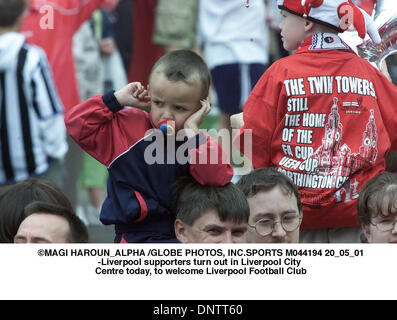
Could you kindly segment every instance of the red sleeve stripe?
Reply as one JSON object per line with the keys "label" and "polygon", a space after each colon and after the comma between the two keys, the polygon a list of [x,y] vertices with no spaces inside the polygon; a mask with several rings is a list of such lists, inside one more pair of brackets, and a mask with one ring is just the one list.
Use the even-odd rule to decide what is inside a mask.
{"label": "red sleeve stripe", "polygon": [[125,240],[124,235],[123,233],[120,241],[120,243],[129,243]]}
{"label": "red sleeve stripe", "polygon": [[148,211],[147,205],[144,199],[140,193],[136,191],[134,191],[136,197],[139,203],[141,209],[140,216],[137,220],[134,221],[134,223],[138,223],[142,221],[147,217]]}

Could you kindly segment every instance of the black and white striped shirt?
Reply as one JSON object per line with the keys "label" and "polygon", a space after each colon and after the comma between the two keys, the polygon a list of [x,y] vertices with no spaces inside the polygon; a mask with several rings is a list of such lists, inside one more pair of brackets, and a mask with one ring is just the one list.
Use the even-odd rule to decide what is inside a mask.
{"label": "black and white striped shirt", "polygon": [[63,108],[53,83],[51,71],[45,54],[40,48],[27,44],[23,35],[12,32],[0,35],[0,185],[20,181],[30,177],[44,173],[49,168],[49,158],[61,159],[67,151],[66,132],[63,117]]}

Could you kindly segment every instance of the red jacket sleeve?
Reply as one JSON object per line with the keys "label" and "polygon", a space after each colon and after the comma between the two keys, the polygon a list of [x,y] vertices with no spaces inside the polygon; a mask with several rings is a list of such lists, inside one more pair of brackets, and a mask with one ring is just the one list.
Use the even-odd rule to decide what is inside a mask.
{"label": "red jacket sleeve", "polygon": [[227,160],[227,155],[218,143],[208,135],[201,132],[198,136],[198,139],[204,141],[196,148],[189,150],[190,164],[190,174],[196,181],[203,185],[217,185],[222,186],[230,182],[233,176],[233,168]]}
{"label": "red jacket sleeve", "polygon": [[[107,166],[118,156],[129,149],[135,143],[141,139],[149,128],[150,124],[149,115],[145,112],[136,108],[125,109],[117,103],[113,95],[100,96],[100,95],[91,98],[84,102],[72,108],[65,115],[65,123],[69,134],[78,145],[100,162]],[[104,103],[103,99],[107,99],[106,104]]]}

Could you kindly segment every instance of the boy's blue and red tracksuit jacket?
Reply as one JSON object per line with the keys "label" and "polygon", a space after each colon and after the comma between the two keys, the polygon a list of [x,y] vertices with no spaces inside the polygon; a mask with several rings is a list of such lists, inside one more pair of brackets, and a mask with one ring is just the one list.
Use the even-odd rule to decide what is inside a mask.
{"label": "boy's blue and red tracksuit jacket", "polygon": [[[167,138],[158,139],[159,130],[149,130],[155,128],[148,113],[137,108],[125,108],[119,104],[112,91],[102,96],[95,96],[72,108],[65,116],[65,122],[68,132],[80,147],[108,168],[109,176],[107,187],[107,197],[102,207],[99,219],[105,224],[114,224],[116,233],[115,242],[177,242],[174,232],[174,217],[170,211],[172,200],[172,185],[178,178],[189,174],[201,184],[212,185],[224,185],[230,182],[233,175],[233,168],[226,160],[226,155],[216,141],[203,133],[198,134],[195,138],[188,141],[174,141],[176,150],[168,150],[175,153],[178,147],[185,148],[184,154],[188,153],[188,159],[194,157],[208,160],[203,164],[191,163],[179,164],[174,154],[167,154]],[[218,161],[210,161],[210,154],[218,154]],[[147,164],[154,159],[160,159],[157,163]]]}

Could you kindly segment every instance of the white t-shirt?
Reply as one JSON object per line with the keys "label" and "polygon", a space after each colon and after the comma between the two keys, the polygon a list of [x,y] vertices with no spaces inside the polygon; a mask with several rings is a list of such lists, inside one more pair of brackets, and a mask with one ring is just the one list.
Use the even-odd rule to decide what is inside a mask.
{"label": "white t-shirt", "polygon": [[269,33],[268,26],[266,22],[266,10],[264,0],[250,0],[248,9],[245,5],[246,2],[242,0],[199,0],[198,37],[201,45],[203,48],[206,61],[210,69],[220,65],[234,63],[260,63],[267,64],[269,59]]}

